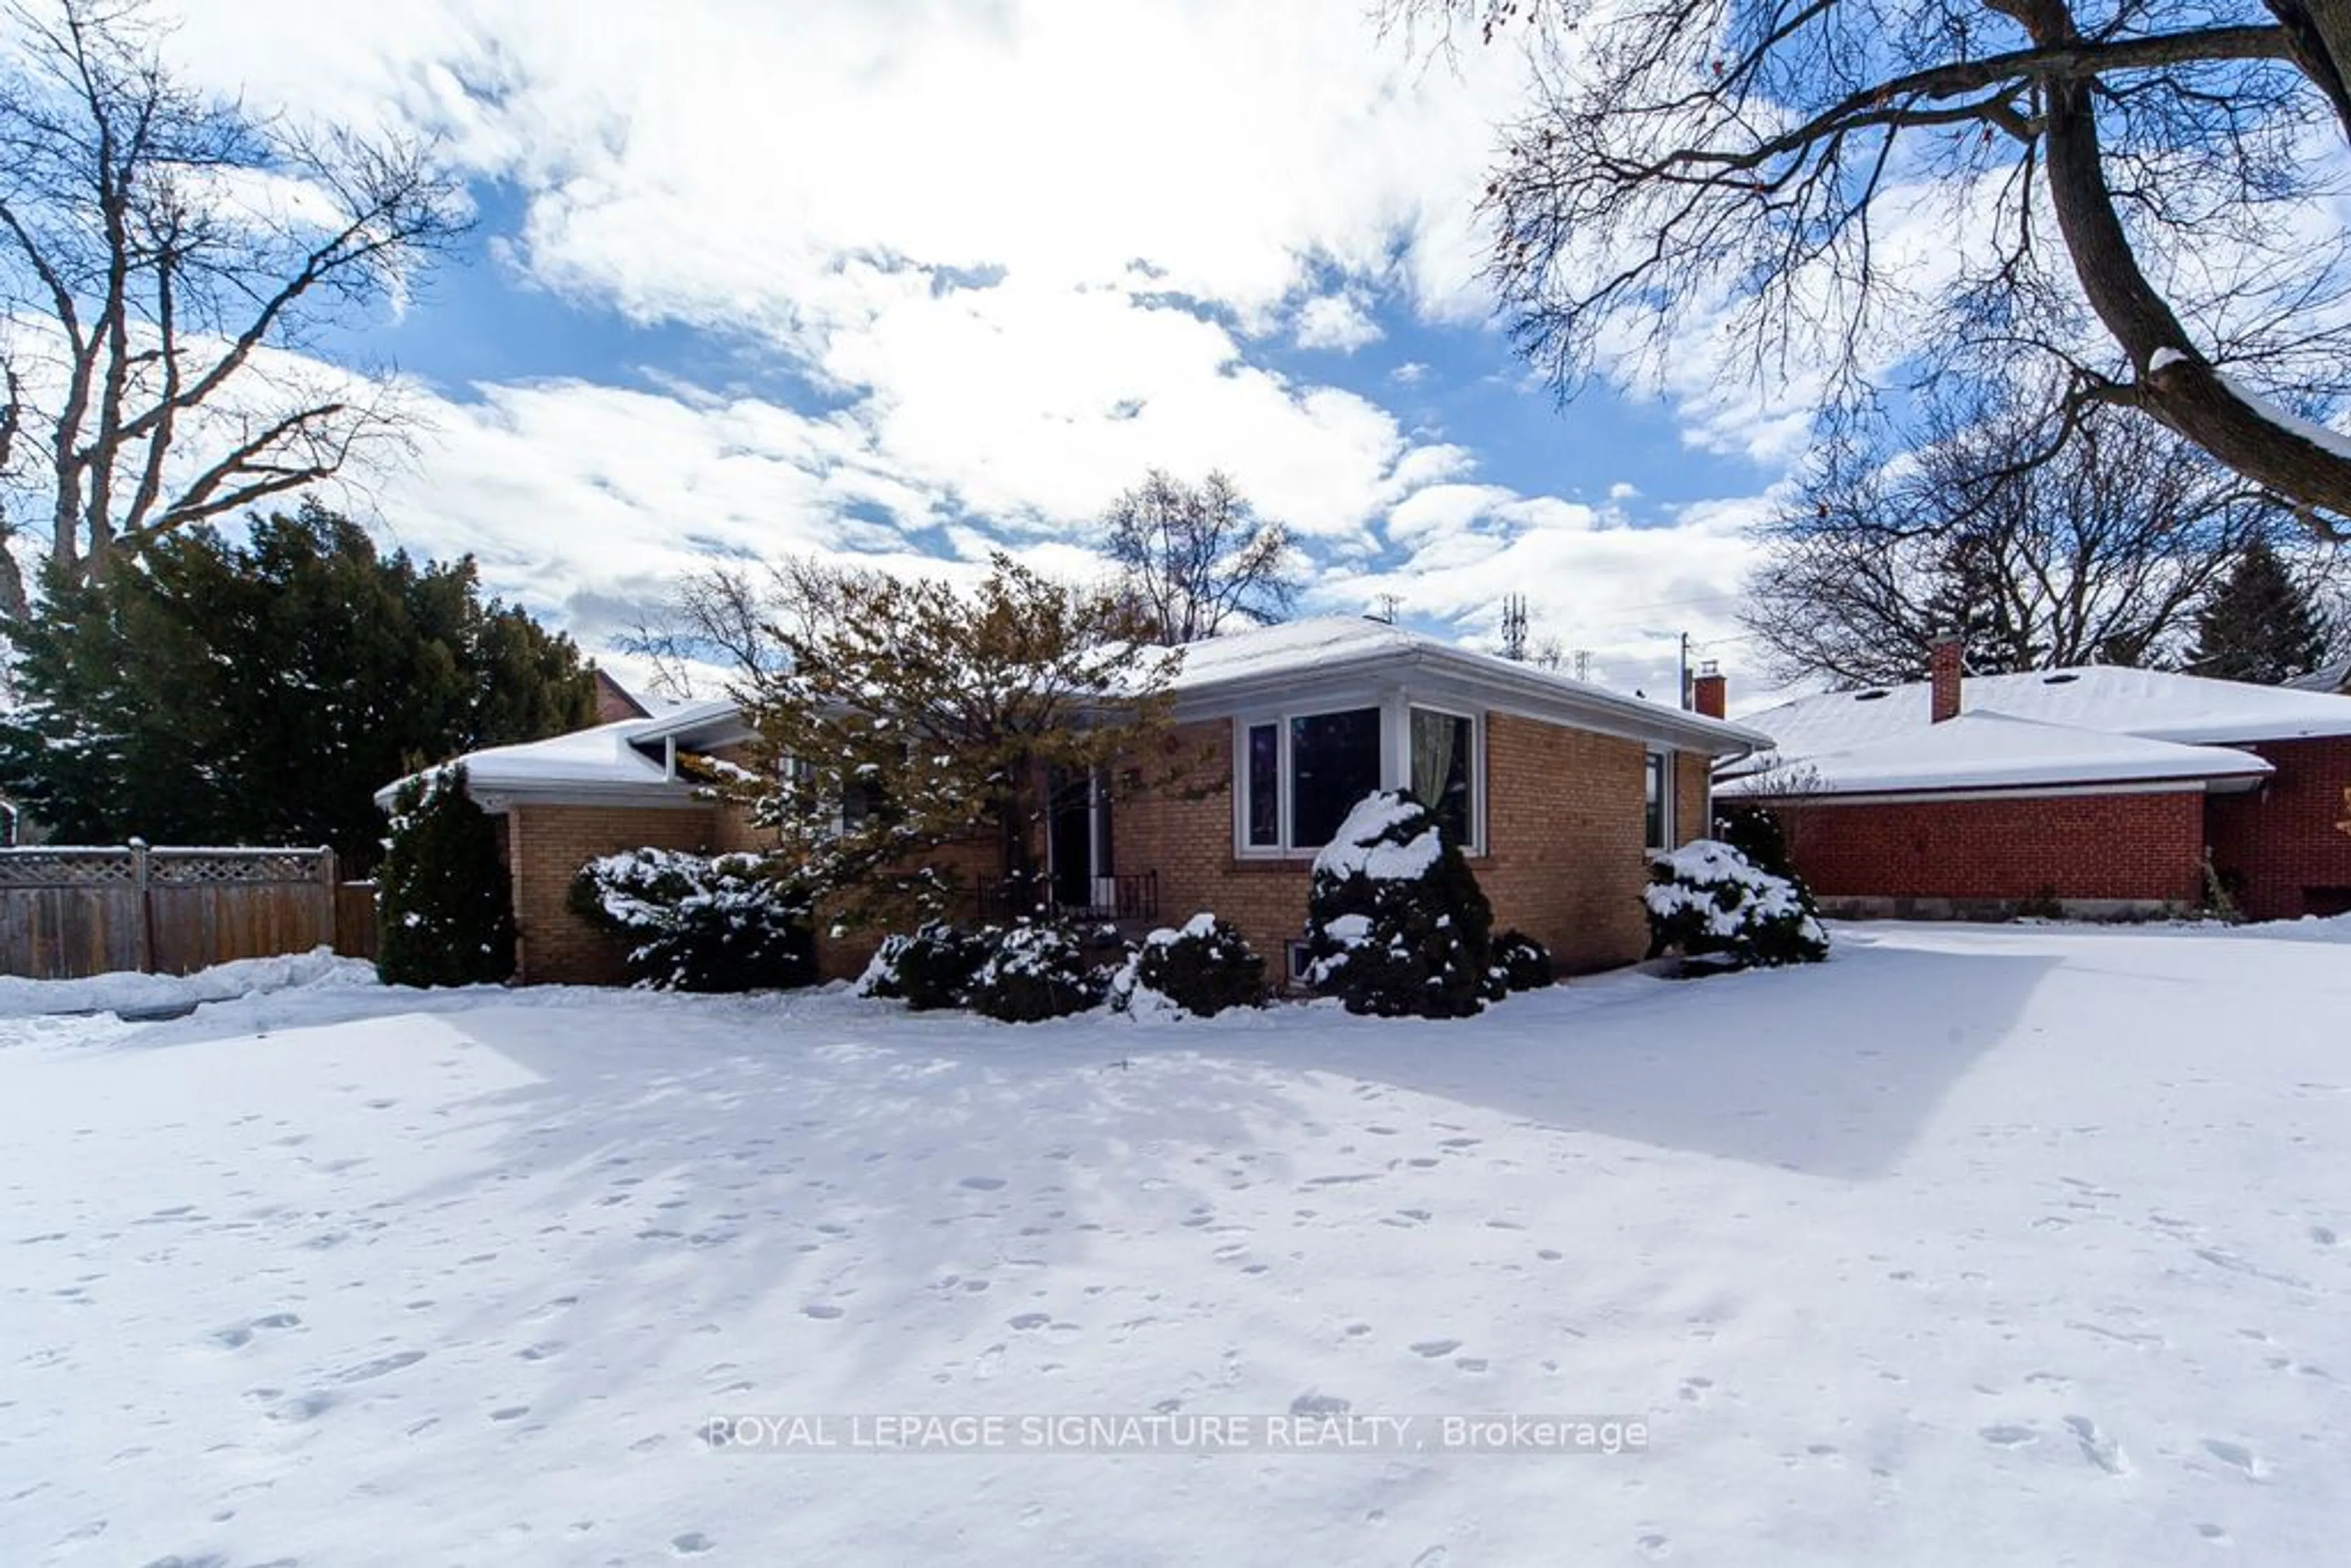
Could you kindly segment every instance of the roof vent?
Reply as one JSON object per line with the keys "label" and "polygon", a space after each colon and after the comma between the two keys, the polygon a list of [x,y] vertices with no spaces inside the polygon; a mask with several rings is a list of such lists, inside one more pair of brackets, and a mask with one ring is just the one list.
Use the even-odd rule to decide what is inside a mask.
{"label": "roof vent", "polygon": [[1867,702],[1884,699],[1891,694],[1886,689],[1871,689],[1855,694],[1855,700],[1858,702]]}
{"label": "roof vent", "polygon": [[2043,676],[2043,684],[2054,685],[2074,683],[2081,677],[2076,672],[2058,672]]}

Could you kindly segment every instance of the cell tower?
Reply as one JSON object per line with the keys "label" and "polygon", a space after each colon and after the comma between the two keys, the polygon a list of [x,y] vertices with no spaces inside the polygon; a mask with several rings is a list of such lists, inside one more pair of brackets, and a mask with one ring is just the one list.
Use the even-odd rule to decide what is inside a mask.
{"label": "cell tower", "polygon": [[1502,606],[1500,630],[1503,657],[1522,663],[1528,656],[1528,613],[1524,595],[1513,594],[1505,597]]}

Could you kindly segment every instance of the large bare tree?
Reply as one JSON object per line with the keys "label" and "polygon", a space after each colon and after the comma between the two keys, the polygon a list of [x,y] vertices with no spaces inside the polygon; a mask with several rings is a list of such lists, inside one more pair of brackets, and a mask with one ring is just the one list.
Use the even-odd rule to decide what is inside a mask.
{"label": "large bare tree", "polygon": [[2016,390],[1937,397],[1916,420],[1918,445],[1828,442],[1769,525],[1742,616],[1782,675],[1868,685],[1919,679],[1937,639],[1962,635],[1972,672],[1997,674],[2084,664],[2168,664],[2183,657],[2202,600],[2254,543],[2294,536],[2291,519],[2194,447],[2159,426],[2108,410],[2086,412],[2078,433],[2047,462],[2018,466],[2012,456],[2042,441],[2047,406]]}
{"label": "large bare tree", "polygon": [[[383,379],[304,371],[302,356],[330,325],[346,324],[413,288],[421,265],[465,226],[461,186],[419,141],[291,127],[178,81],[159,52],[162,36],[141,0],[14,0],[0,8],[0,307],[9,371],[0,444],[13,436],[17,470],[0,528],[33,536],[66,580],[89,581],[107,557],[331,476],[367,443],[398,436],[402,422]],[[0,548],[0,611],[26,614],[27,588],[13,551]]]}
{"label": "large bare tree", "polygon": [[2066,377],[2065,414],[2027,462],[2074,434],[2092,407],[2118,406],[2151,417],[2292,507],[2314,532],[2340,538],[2351,516],[2351,439],[2306,421],[2335,405],[2351,376],[2346,236],[2338,215],[2351,120],[2351,3],[2339,0],[1385,0],[1390,16],[1527,37],[1541,87],[1534,109],[1512,125],[1484,202],[1496,233],[1490,267],[1522,346],[1564,392],[1631,342],[1686,350],[1693,330],[1717,329],[1765,369],[1829,374],[1832,393],[1861,395],[1893,370],[1928,377],[1956,365],[2046,361]]}
{"label": "large bare tree", "polygon": [[1298,596],[1294,539],[1286,524],[1259,517],[1225,473],[1213,470],[1196,486],[1154,468],[1142,483],[1116,498],[1106,517],[1108,553],[1119,570],[1121,591],[1163,643],[1176,645],[1215,635],[1233,619],[1266,623],[1284,618]]}

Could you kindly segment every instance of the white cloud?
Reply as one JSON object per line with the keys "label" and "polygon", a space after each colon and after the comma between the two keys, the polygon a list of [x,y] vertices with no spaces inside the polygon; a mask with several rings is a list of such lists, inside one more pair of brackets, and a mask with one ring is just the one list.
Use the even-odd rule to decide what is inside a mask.
{"label": "white cloud", "polygon": [[[783,8],[752,0],[517,5],[488,0],[178,0],[189,20],[172,48],[209,80],[303,115],[432,128],[470,171],[508,183],[527,215],[502,252],[527,282],[638,319],[717,330],[825,388],[837,407],[821,416],[671,384],[649,392],[571,382],[489,387],[439,410],[436,443],[418,472],[385,483],[384,514],[433,549],[475,549],[491,580],[575,620],[590,641],[695,551],[853,551],[902,561],[970,559],[1001,538],[1037,559],[1083,567],[1089,520],[1147,467],[1228,470],[1259,507],[1307,534],[1324,570],[1314,592],[1331,605],[1387,591],[1473,628],[1502,591],[1526,591],[1562,638],[1625,619],[1614,607],[1718,590],[1738,575],[1736,531],[1701,518],[1636,530],[1611,512],[1474,482],[1475,452],[1352,392],[1283,376],[1252,361],[1251,345],[1285,328],[1301,346],[1352,351],[1378,339],[1367,299],[1427,321],[1480,324],[1490,310],[1473,205],[1523,64],[1506,47],[1436,62],[1370,25],[1358,0],[1176,0],[1148,7],[1076,0],[814,0]],[[1694,381],[1676,389],[1711,442],[1740,440],[1747,414],[1709,406]],[[1399,388],[1430,376],[1418,361],[1389,372]]]}
{"label": "white cloud", "polygon": [[1344,292],[1314,297],[1302,303],[1295,317],[1295,340],[1300,349],[1328,350],[1348,353],[1379,340],[1384,332],[1356,297]]}

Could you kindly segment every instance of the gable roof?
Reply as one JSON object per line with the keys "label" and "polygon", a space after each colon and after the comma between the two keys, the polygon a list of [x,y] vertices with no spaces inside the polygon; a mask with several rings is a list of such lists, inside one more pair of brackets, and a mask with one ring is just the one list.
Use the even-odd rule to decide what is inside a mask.
{"label": "gable roof", "polygon": [[2196,746],[2018,717],[1987,709],[1973,709],[1940,725],[1928,725],[1845,749],[1808,757],[1790,769],[1726,779],[1717,789],[1722,796],[1785,796],[1996,789],[2053,784],[2122,784],[2174,781],[2246,786],[2273,772],[2273,765],[2249,753],[2223,747]]}
{"label": "gable roof", "polygon": [[[486,810],[498,811],[514,800],[590,800],[602,803],[658,805],[691,803],[690,787],[670,778],[659,747],[650,754],[639,746],[643,731],[660,721],[640,717],[610,723],[537,741],[480,749],[454,759],[466,768],[468,794]],[[378,804],[389,810],[404,779],[387,784],[374,795]]]}

